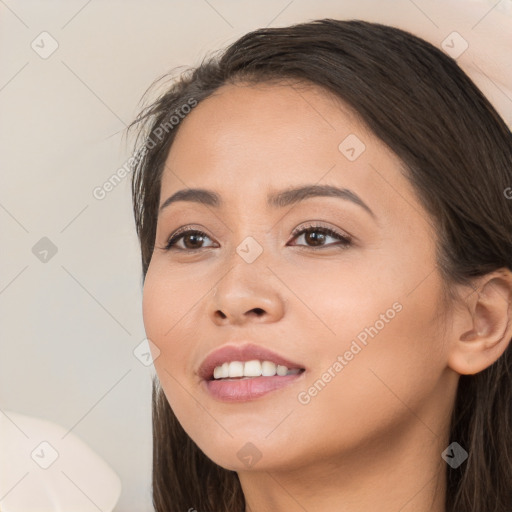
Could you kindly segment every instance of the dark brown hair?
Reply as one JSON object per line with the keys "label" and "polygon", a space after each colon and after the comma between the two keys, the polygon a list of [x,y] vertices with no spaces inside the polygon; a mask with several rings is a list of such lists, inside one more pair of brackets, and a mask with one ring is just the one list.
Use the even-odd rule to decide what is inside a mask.
{"label": "dark brown hair", "polygon": [[[135,161],[132,187],[135,221],[141,248],[144,280],[154,248],[161,179],[165,161],[181,120],[199,103],[225,84],[291,80],[297,83],[312,84],[332,93],[352,109],[363,123],[401,159],[404,175],[410,182],[429,215],[438,235],[437,264],[448,291],[456,284],[471,284],[473,278],[504,267],[512,270],[512,201],[506,198],[504,191],[512,185],[512,135],[500,115],[454,60],[429,43],[401,29],[364,21],[323,19],[282,28],[265,28],[245,34],[223,51],[206,59],[198,66],[171,78],[172,82],[157,99],[144,108],[129,128],[138,128],[137,146],[143,145]],[[470,455],[458,469],[447,468],[447,512],[510,512],[512,506],[512,344],[492,366],[477,374],[460,376],[449,439],[458,442]],[[192,507],[199,511],[244,512],[245,501],[236,472],[220,467],[202,453],[179,424],[158,382],[153,380],[153,502],[157,512],[185,511]]]}

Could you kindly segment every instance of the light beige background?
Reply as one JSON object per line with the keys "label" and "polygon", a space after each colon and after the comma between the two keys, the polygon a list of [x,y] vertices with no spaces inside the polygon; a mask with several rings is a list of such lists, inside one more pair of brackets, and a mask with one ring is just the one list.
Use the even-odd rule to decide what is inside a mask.
{"label": "light beige background", "polygon": [[[128,158],[130,151],[122,139],[122,132],[137,112],[139,98],[154,79],[177,65],[197,65],[205,54],[232,41],[249,30],[265,26],[279,26],[322,17],[359,18],[395,25],[412,31],[440,47],[454,30],[470,45],[458,60],[501,112],[508,125],[512,125],[512,0],[474,1],[470,0],[312,1],[296,0],[264,1],[192,0],[188,1],[68,0],[0,0],[0,225],[2,237],[0,272],[0,411],[9,410],[54,421],[80,437],[118,473],[124,485],[116,512],[150,511],[151,443],[150,383],[154,367],[144,365],[132,352],[145,338],[141,314],[141,287],[139,251],[132,218],[128,177],[100,201],[92,195]],[[57,247],[57,254],[42,263],[31,250],[45,236]],[[47,31],[58,44],[57,51],[43,59],[30,45],[49,48],[52,41],[40,33]],[[10,492],[23,492],[23,482]]]}

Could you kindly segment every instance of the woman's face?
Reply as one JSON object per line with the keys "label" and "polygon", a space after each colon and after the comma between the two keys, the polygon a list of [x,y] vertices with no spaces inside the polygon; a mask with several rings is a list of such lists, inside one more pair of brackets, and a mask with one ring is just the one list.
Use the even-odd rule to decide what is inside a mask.
{"label": "woman's face", "polygon": [[[160,206],[177,191],[201,188],[218,195],[218,204],[187,200],[172,201],[159,212],[155,248],[145,280],[143,299],[143,318],[148,338],[160,349],[154,365],[168,401],[186,432],[206,455],[219,465],[232,470],[295,468],[320,460],[346,459],[365,445],[389,449],[409,434],[432,440],[449,416],[456,384],[447,366],[447,350],[439,317],[442,297],[441,278],[435,263],[435,233],[409,184],[399,171],[399,159],[335,99],[319,88],[270,84],[225,86],[191,110],[181,125],[166,162],[161,185]],[[197,374],[205,358],[223,346],[241,347],[250,344],[270,350],[277,356],[246,354],[246,359],[268,360],[280,356],[306,371],[291,377],[273,376],[207,382]],[[267,198],[290,188],[329,186],[351,191],[343,196],[302,195],[269,205]],[[171,235],[181,228],[204,232],[181,235],[170,249],[164,249]],[[237,360],[236,356],[223,356],[226,363]]]}

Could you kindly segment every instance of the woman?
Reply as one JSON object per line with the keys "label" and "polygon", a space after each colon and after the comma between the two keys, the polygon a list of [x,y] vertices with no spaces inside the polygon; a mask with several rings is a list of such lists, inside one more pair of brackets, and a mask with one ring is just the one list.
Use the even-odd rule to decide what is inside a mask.
{"label": "woman", "polygon": [[503,120],[455,61],[430,44],[402,30],[369,22],[325,19],[283,28],[262,29],[246,34],[219,55],[176,78],[166,92],[144,109],[135,122],[142,144],[133,177],[133,202],[144,276],[143,315],[158,377],[153,383],[153,499],[156,511],[366,511],[503,512],[512,510],[512,325],[510,321],[512,284],[512,204],[507,193],[512,185],[512,136]]}

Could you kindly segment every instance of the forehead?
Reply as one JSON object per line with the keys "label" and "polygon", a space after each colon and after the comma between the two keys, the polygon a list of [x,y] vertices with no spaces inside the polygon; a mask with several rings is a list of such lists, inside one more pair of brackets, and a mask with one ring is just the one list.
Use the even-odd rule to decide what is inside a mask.
{"label": "forehead", "polygon": [[[181,160],[185,158],[190,162],[196,158],[201,159],[208,155],[218,160],[227,154],[228,161],[235,156],[254,160],[258,149],[264,147],[270,152],[259,155],[262,160],[280,156],[289,161],[295,160],[297,146],[301,146],[304,154],[325,153],[332,155],[338,152],[338,140],[344,132],[351,129],[361,132],[367,131],[347,106],[327,90],[310,84],[289,84],[285,82],[265,82],[256,84],[231,84],[223,86],[201,103],[189,114],[180,127],[169,156],[169,160]],[[201,147],[203,154],[194,155],[187,151],[191,143]],[[183,142],[188,147],[182,148]]]}
{"label": "forehead", "polygon": [[215,190],[230,204],[237,202],[240,206],[255,202],[263,205],[269,191],[305,184],[331,184],[353,190],[367,202],[375,204],[374,210],[389,211],[393,210],[402,215],[412,208],[420,208],[412,189],[399,170],[401,162],[358,118],[356,114],[338,98],[324,89],[316,86],[267,83],[253,85],[245,84],[223,86],[213,95],[199,103],[182,122],[168,156],[162,178],[161,203],[168,195],[185,188],[207,188]]}

